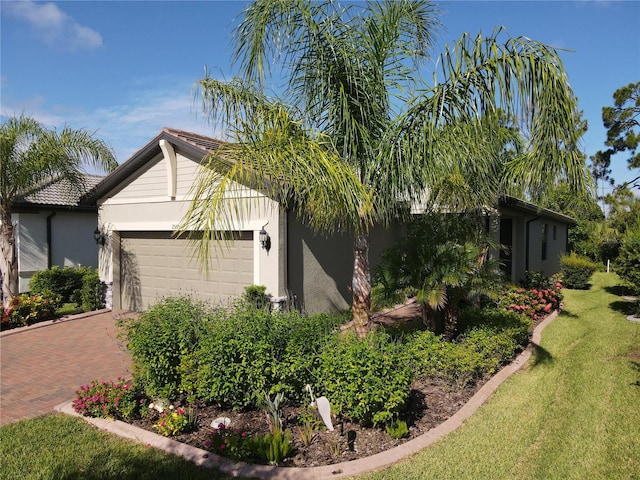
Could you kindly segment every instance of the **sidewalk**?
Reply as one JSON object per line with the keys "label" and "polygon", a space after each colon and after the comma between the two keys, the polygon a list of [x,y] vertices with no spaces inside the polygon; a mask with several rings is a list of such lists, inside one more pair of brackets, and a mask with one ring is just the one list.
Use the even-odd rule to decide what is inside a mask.
{"label": "sidewalk", "polygon": [[94,380],[114,380],[119,376],[130,378],[131,357],[117,337],[116,316],[111,311],[103,310],[69,317],[53,322],[45,322],[29,327],[2,332],[0,339],[0,425],[51,412],[56,405],[72,399],[78,387]]}

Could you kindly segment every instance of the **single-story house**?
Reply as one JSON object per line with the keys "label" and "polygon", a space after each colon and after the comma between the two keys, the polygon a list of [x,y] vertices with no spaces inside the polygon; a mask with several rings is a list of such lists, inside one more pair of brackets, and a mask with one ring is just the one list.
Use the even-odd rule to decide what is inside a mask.
{"label": "single-story house", "polygon": [[[233,240],[213,259],[207,273],[203,273],[195,254],[193,240],[174,236],[190,203],[190,190],[206,155],[220,146],[220,141],[188,132],[166,128],[99,183],[83,200],[98,205],[99,227],[107,239],[99,254],[100,277],[107,285],[107,302],[115,309],[144,309],[165,296],[188,294],[216,302],[226,302],[241,295],[247,285],[263,285],[276,301],[288,299],[307,312],[325,311],[348,308],[353,261],[351,236],[347,234],[329,236],[317,235],[297,220],[294,214],[258,192],[245,187],[236,188],[236,194],[252,203],[251,217],[233,226]],[[524,261],[524,227],[533,239],[532,231],[544,225],[550,225],[546,249],[549,260],[533,261],[530,253],[530,268],[552,268],[551,256],[566,246],[566,223],[561,227],[562,216],[536,210],[525,202],[516,202],[505,211],[504,228],[511,226],[511,234],[504,237],[512,247],[511,275],[515,277],[524,271],[517,262]],[[374,228],[371,234],[370,262],[375,265],[383,251],[404,233],[404,227],[390,229]]]}
{"label": "single-story house", "polygon": [[93,236],[97,223],[97,209],[95,205],[80,203],[80,197],[105,177],[86,174],[84,178],[85,192],[75,192],[67,181],[54,178],[40,184],[37,188],[16,198],[12,206],[12,220],[16,226],[16,240],[19,275],[19,289],[20,293],[29,291],[29,283],[35,271],[42,270],[56,266],[98,266],[98,247]]}

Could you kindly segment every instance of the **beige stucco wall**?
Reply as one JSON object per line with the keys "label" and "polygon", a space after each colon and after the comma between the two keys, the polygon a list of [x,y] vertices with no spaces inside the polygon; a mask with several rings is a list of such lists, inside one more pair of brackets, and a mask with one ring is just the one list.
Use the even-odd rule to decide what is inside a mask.
{"label": "beige stucco wall", "polygon": [[[195,161],[176,151],[175,192],[171,192],[171,169],[167,167],[167,161],[161,153],[128,178],[127,181],[98,201],[99,209],[99,222],[102,230],[108,233],[108,242],[100,251],[100,275],[103,282],[112,283],[119,278],[118,257],[119,235],[124,232],[174,232],[182,222],[191,200],[190,191],[192,184],[202,166]],[[254,268],[253,283],[266,286],[269,294],[278,297],[286,294],[282,255],[286,252],[286,226],[282,223],[285,218],[277,204],[258,193],[238,185],[234,190],[234,195],[242,197],[247,204],[248,218],[231,226],[234,231],[253,232],[253,262]],[[272,249],[268,252],[261,248],[259,241],[259,231],[264,225],[271,238]],[[214,246],[213,253],[224,257],[224,251]]]}

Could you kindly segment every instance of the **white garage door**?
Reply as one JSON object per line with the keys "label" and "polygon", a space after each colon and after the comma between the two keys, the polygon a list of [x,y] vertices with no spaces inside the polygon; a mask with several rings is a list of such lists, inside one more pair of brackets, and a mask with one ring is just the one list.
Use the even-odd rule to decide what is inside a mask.
{"label": "white garage door", "polygon": [[253,283],[253,232],[237,232],[224,250],[224,255],[220,254],[216,248],[212,245],[212,255],[219,257],[212,260],[208,276],[200,272],[198,261],[195,255],[192,242],[182,238],[177,239],[172,237],[170,232],[121,232],[120,259],[120,293],[123,307],[135,310],[144,309],[157,302],[164,297],[191,294],[197,298],[214,302],[226,302],[241,295],[245,287]]}

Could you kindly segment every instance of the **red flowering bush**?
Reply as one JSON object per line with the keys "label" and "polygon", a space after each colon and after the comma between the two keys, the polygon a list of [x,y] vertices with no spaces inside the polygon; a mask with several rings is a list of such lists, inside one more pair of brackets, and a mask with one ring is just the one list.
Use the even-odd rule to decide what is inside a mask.
{"label": "red flowering bush", "polygon": [[562,285],[559,281],[548,288],[539,288],[527,289],[510,285],[505,286],[499,301],[497,305],[505,310],[523,314],[535,321],[541,320],[554,310],[559,309],[563,298],[561,291]]}
{"label": "red flowering bush", "polygon": [[130,419],[137,415],[141,403],[140,396],[133,386],[131,382],[125,382],[123,378],[119,377],[116,382],[99,382],[95,380],[89,385],[85,385],[76,391],[76,397],[72,405],[75,411],[85,416],[104,418],[111,418]]}

